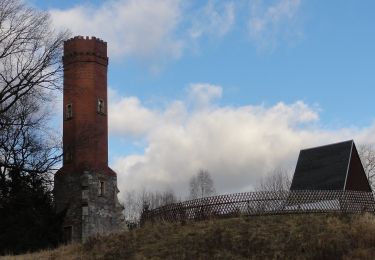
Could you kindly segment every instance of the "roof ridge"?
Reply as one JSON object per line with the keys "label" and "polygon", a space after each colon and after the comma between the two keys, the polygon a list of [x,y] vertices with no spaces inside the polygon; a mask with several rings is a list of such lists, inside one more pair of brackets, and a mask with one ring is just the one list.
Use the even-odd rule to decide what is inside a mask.
{"label": "roof ridge", "polygon": [[321,148],[325,147],[332,146],[340,144],[349,143],[349,142],[354,143],[354,141],[352,138],[351,140],[343,141],[329,144],[318,146],[313,147],[309,148],[302,149],[299,151],[304,151],[309,150]]}

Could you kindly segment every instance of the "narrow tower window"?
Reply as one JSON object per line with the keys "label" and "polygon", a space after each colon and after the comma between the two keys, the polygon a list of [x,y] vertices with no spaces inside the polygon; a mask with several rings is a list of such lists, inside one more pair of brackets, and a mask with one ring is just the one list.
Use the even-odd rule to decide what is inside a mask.
{"label": "narrow tower window", "polygon": [[104,101],[102,99],[98,99],[97,108],[97,112],[101,114],[105,114],[105,112]]}
{"label": "narrow tower window", "polygon": [[72,151],[69,149],[68,148],[65,152],[64,157],[65,160],[63,160],[67,163],[71,162],[73,159]]}
{"label": "narrow tower window", "polygon": [[100,181],[99,184],[99,196],[104,196],[105,190],[105,182],[104,181]]}
{"label": "narrow tower window", "polygon": [[65,118],[67,119],[71,119],[73,116],[72,104],[67,104],[66,107]]}

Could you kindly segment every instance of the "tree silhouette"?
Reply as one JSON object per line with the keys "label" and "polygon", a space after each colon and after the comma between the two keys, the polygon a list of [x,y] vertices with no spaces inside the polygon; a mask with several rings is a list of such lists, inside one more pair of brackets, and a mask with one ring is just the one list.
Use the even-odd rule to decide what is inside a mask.
{"label": "tree silhouette", "polygon": [[51,28],[48,14],[28,7],[20,0],[0,0],[0,231],[0,253],[17,253],[56,245],[59,233],[59,222],[61,218],[54,213],[52,190],[53,167],[60,161],[60,138],[48,126],[51,108],[49,106],[53,91],[60,89],[62,81],[62,65],[61,61],[63,41],[69,36],[64,32],[56,32]]}
{"label": "tree silhouette", "polygon": [[215,190],[213,179],[212,180],[210,173],[206,170],[201,170],[203,169],[199,170],[197,174],[190,179],[190,198],[193,199],[201,198],[214,195],[216,193]]}

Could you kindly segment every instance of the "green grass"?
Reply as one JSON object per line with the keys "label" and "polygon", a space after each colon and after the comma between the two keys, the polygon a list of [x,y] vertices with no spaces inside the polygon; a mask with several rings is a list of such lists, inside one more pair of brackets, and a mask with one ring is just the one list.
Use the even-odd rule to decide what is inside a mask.
{"label": "green grass", "polygon": [[233,219],[215,220],[204,222],[188,223],[184,225],[164,223],[153,225],[148,225],[142,228],[127,232],[108,236],[94,237],[85,243],[62,247],[54,250],[13,257],[8,259],[375,259],[375,217],[369,214],[359,215],[346,215],[318,214],[315,215],[289,215],[246,217]]}

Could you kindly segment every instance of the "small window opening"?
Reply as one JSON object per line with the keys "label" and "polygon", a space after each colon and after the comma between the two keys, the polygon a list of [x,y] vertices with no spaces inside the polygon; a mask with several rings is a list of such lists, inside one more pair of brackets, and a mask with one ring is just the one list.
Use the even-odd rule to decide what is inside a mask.
{"label": "small window opening", "polygon": [[98,99],[97,108],[97,112],[101,114],[105,114],[105,109],[104,105],[105,105],[103,100],[102,99]]}
{"label": "small window opening", "polygon": [[104,181],[100,181],[99,184],[99,196],[104,196],[105,190],[105,182]]}
{"label": "small window opening", "polygon": [[66,109],[65,118],[67,119],[71,119],[73,116],[72,104],[68,104],[66,105]]}

